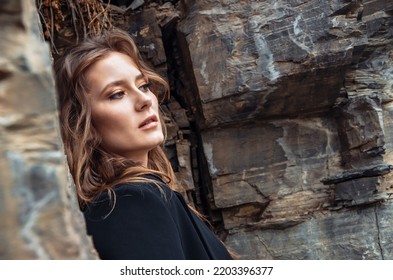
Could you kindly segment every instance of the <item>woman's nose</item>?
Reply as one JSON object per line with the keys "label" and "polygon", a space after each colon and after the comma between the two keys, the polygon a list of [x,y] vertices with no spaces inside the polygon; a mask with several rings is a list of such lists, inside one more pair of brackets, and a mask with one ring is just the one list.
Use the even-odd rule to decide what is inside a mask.
{"label": "woman's nose", "polygon": [[142,111],[151,107],[152,105],[152,98],[149,93],[145,93],[140,91],[138,91],[138,95],[136,105],[136,110],[138,111]]}

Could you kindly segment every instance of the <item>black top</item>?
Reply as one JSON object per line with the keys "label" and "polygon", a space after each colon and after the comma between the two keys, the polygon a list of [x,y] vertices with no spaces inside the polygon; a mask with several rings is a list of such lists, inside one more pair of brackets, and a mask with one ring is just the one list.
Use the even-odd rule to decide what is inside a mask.
{"label": "black top", "polygon": [[154,183],[134,183],[122,184],[115,187],[116,198],[109,199],[108,194],[102,194],[96,202],[91,204],[84,212],[88,234],[92,236],[95,247],[101,259],[138,259],[142,260],[159,259],[232,259],[226,249],[206,224],[190,210],[180,193],[174,192],[160,180],[161,192]]}

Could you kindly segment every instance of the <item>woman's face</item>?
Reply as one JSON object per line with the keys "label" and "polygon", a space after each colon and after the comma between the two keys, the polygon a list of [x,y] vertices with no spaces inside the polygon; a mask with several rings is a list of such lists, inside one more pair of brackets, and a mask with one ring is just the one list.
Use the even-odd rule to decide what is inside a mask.
{"label": "woman's face", "polygon": [[164,138],[159,116],[159,108],[156,96],[150,91],[148,78],[144,77],[131,58],[124,54],[116,52],[112,52],[91,66],[86,74],[89,90],[88,95],[91,106],[92,114],[92,121],[96,130],[102,138],[102,145],[107,151],[112,152],[140,163],[146,166],[148,158],[148,152],[163,142]]}

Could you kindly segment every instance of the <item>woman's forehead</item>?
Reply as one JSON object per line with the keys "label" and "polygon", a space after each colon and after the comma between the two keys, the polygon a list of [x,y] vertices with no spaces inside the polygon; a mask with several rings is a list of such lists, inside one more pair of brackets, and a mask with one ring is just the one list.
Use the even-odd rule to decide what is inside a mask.
{"label": "woman's forehead", "polygon": [[123,85],[129,82],[135,82],[146,79],[145,75],[143,74],[132,59],[132,58],[124,54],[116,52],[112,52],[106,56],[96,62],[90,67],[86,73],[86,80],[88,87],[92,93],[102,93],[107,87]]}
{"label": "woman's forehead", "polygon": [[129,56],[122,53],[116,52],[112,52],[107,55],[103,57],[90,66],[87,72],[87,76],[93,76],[96,74],[106,74],[102,78],[108,77],[116,75],[125,75],[129,76],[130,75],[137,76],[143,74],[133,59]]}

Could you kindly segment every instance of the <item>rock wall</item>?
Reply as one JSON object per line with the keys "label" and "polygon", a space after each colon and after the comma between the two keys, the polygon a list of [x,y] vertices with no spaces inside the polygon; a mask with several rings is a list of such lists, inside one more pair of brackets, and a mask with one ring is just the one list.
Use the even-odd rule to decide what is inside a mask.
{"label": "rock wall", "polygon": [[197,118],[210,180],[208,190],[211,197],[211,208],[221,213],[223,225],[228,233],[226,243],[244,259],[391,259],[389,240],[393,234],[390,218],[393,205],[390,200],[392,184],[391,133],[393,59],[393,3],[389,1],[316,1],[310,0],[288,1],[185,1],[182,6],[184,14],[178,25],[179,35],[183,53],[193,66],[189,79],[193,80],[192,97],[188,98]]}
{"label": "rock wall", "polygon": [[[386,0],[329,0],[245,1],[224,0],[138,1],[120,1],[124,6],[110,7],[112,24],[129,31],[135,38],[146,60],[171,83],[172,98],[163,106],[167,116],[168,134],[167,152],[183,186],[182,192],[189,201],[208,216],[225,242],[243,259],[393,259],[390,240],[393,236],[392,204],[393,124],[392,86],[393,76],[393,2]],[[52,81],[45,54],[38,56],[31,52],[43,50],[37,39],[37,32],[20,23],[21,12],[27,3],[19,1],[2,5],[2,20],[10,30],[6,42],[13,42],[12,50],[2,43],[1,84],[1,165],[0,214],[8,216],[0,230],[1,256],[8,258],[90,258],[88,245],[81,246],[85,236],[74,204],[64,192],[67,188],[63,160],[56,128]],[[59,52],[63,44],[71,41],[72,27],[55,37]],[[26,85],[38,84],[40,90],[26,94]],[[58,231],[64,233],[65,224],[68,234],[59,241]],[[46,71],[31,66],[32,60]],[[20,104],[21,95],[29,106]],[[8,92],[21,92],[15,96]],[[27,223],[27,230],[20,230]],[[35,43],[25,44],[28,39]]]}
{"label": "rock wall", "polygon": [[42,39],[37,10],[33,0],[10,0],[1,2],[0,11],[1,33],[0,54],[0,222],[0,259],[90,259],[95,257],[90,241],[85,234],[84,222],[80,215],[67,175],[67,170],[58,131],[56,103],[49,47]]}

